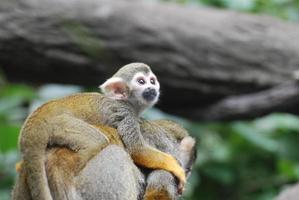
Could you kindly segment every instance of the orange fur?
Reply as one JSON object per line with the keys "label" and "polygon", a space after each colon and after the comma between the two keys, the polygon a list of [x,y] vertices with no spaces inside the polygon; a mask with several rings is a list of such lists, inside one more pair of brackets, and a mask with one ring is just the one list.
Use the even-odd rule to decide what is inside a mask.
{"label": "orange fur", "polygon": [[173,199],[169,196],[169,194],[166,190],[162,189],[158,190],[155,188],[148,188],[146,191],[145,195],[144,196],[144,200],[169,200]]}
{"label": "orange fur", "polygon": [[20,173],[23,163],[23,161],[20,161],[16,163],[15,168],[17,173]]}
{"label": "orange fur", "polygon": [[[136,154],[134,153],[131,155],[135,163],[141,166],[148,167],[154,169],[163,169],[171,172],[172,173],[185,183],[185,171],[177,164],[177,160],[173,159],[175,158],[169,154],[156,150],[154,148],[150,148],[153,150],[151,151],[140,149]],[[157,161],[155,162],[152,161]]]}
{"label": "orange fur", "polygon": [[120,146],[124,147],[124,146],[120,137],[116,129],[113,128],[108,126],[102,125],[93,125],[101,132],[106,135],[106,136],[109,140],[109,143],[112,144],[120,145]]}

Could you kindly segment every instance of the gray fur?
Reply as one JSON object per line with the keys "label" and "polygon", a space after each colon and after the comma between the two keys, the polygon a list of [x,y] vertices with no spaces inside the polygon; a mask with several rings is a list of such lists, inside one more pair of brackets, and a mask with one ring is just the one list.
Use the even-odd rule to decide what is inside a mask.
{"label": "gray fur", "polygon": [[87,200],[100,200],[98,199],[107,200],[137,200],[140,193],[142,193],[142,189],[144,185],[144,177],[139,170],[134,164],[128,153],[123,150],[125,149],[115,145],[111,145],[106,148],[99,154],[92,159],[76,179],[80,181],[76,183],[83,198]]}
{"label": "gray fur", "polygon": [[146,74],[147,74],[151,71],[149,66],[143,63],[131,63],[129,64],[128,64],[119,69],[113,76],[114,77],[118,77],[122,78],[127,82],[131,81],[134,75],[138,72],[142,72]]}
{"label": "gray fur", "polygon": [[169,199],[170,200],[174,200],[178,199],[179,196],[177,192],[177,183],[175,177],[170,173],[164,170],[155,170],[148,175],[147,180],[147,188],[153,188],[156,190],[161,191],[163,190],[167,192]]}

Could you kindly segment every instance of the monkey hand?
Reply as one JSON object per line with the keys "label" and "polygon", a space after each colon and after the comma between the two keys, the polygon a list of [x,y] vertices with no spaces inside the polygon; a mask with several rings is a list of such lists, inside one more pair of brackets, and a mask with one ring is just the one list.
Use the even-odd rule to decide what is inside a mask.
{"label": "monkey hand", "polygon": [[182,194],[183,193],[186,181],[186,175],[185,171],[181,166],[177,160],[173,157],[169,155],[167,159],[167,163],[166,166],[163,167],[164,169],[172,173],[178,180],[178,191],[177,189],[178,194]]}
{"label": "monkey hand", "polygon": [[153,169],[162,169],[170,172],[175,176],[176,176],[179,182],[178,189],[182,192],[185,185],[186,179],[185,171],[174,157],[169,154],[160,151],[149,146],[145,146],[142,148],[137,150],[133,149],[134,151],[131,152],[131,155],[135,163],[142,166]]}
{"label": "monkey hand", "polygon": [[185,183],[184,184],[181,182],[179,182],[177,190],[177,192],[179,195],[183,195],[181,194],[183,193],[185,188],[184,189]]}
{"label": "monkey hand", "polygon": [[178,184],[177,193],[181,195],[183,193],[186,181],[186,177],[184,169],[180,167],[177,167],[174,172],[173,170],[172,172],[177,178],[179,182]]}

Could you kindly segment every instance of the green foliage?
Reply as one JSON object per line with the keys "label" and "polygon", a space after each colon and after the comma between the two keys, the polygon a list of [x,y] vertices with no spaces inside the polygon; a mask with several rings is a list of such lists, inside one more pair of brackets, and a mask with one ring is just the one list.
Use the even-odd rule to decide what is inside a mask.
{"label": "green foliage", "polygon": [[163,0],[166,1],[175,2],[179,3],[190,4],[194,5],[194,4],[211,6],[219,8],[223,8],[254,13],[261,13],[279,17],[283,19],[286,19],[295,21],[299,21],[299,0]]}
{"label": "green foliage", "polygon": [[286,114],[273,114],[262,118],[247,122],[248,121],[225,123],[189,123],[188,130],[201,141],[198,147],[198,158],[195,167],[196,173],[191,176],[197,176],[196,179],[200,180],[198,184],[190,186],[192,191],[185,199],[196,199],[196,197],[209,197],[206,199],[235,199],[254,200],[258,199],[265,200],[274,198],[282,188],[284,184],[291,183],[299,180],[299,157],[298,153],[299,149],[299,118],[295,116]]}
{"label": "green foliage", "polygon": [[24,106],[35,98],[35,93],[32,88],[24,85],[16,85],[12,84],[10,85],[5,85],[1,87],[0,94],[0,151],[4,152],[12,149],[16,149],[18,133],[19,133],[21,123],[27,114],[28,110]]}
{"label": "green foliage", "polygon": [[11,151],[3,154],[0,154],[0,199],[3,200],[9,200],[10,198],[11,186],[13,185],[15,178],[16,174],[15,169],[15,163],[20,159],[17,154],[16,151]]}
{"label": "green foliage", "polygon": [[[20,126],[10,125],[4,124],[0,124],[0,130],[1,134],[0,139],[0,152],[5,152],[9,150],[16,149],[18,136],[20,128]],[[4,134],[6,134],[5,139],[4,138]]]}
{"label": "green foliage", "polygon": [[16,151],[17,145],[17,140],[20,128],[23,121],[25,117],[28,113],[28,108],[29,103],[36,97],[35,92],[32,88],[24,85],[18,84],[4,84],[4,80],[2,77],[2,83],[0,87],[0,200],[9,200],[11,187],[13,185],[16,174],[15,169],[15,164],[19,159],[18,155]]}

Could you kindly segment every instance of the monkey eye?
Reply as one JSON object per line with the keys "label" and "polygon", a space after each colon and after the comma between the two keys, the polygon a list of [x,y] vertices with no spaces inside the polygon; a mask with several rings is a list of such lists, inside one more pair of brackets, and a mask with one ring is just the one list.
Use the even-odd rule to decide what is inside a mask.
{"label": "monkey eye", "polygon": [[139,84],[144,85],[146,83],[144,79],[143,78],[139,78],[137,81]]}
{"label": "monkey eye", "polygon": [[151,78],[150,80],[151,84],[155,85],[156,82],[154,78]]}

